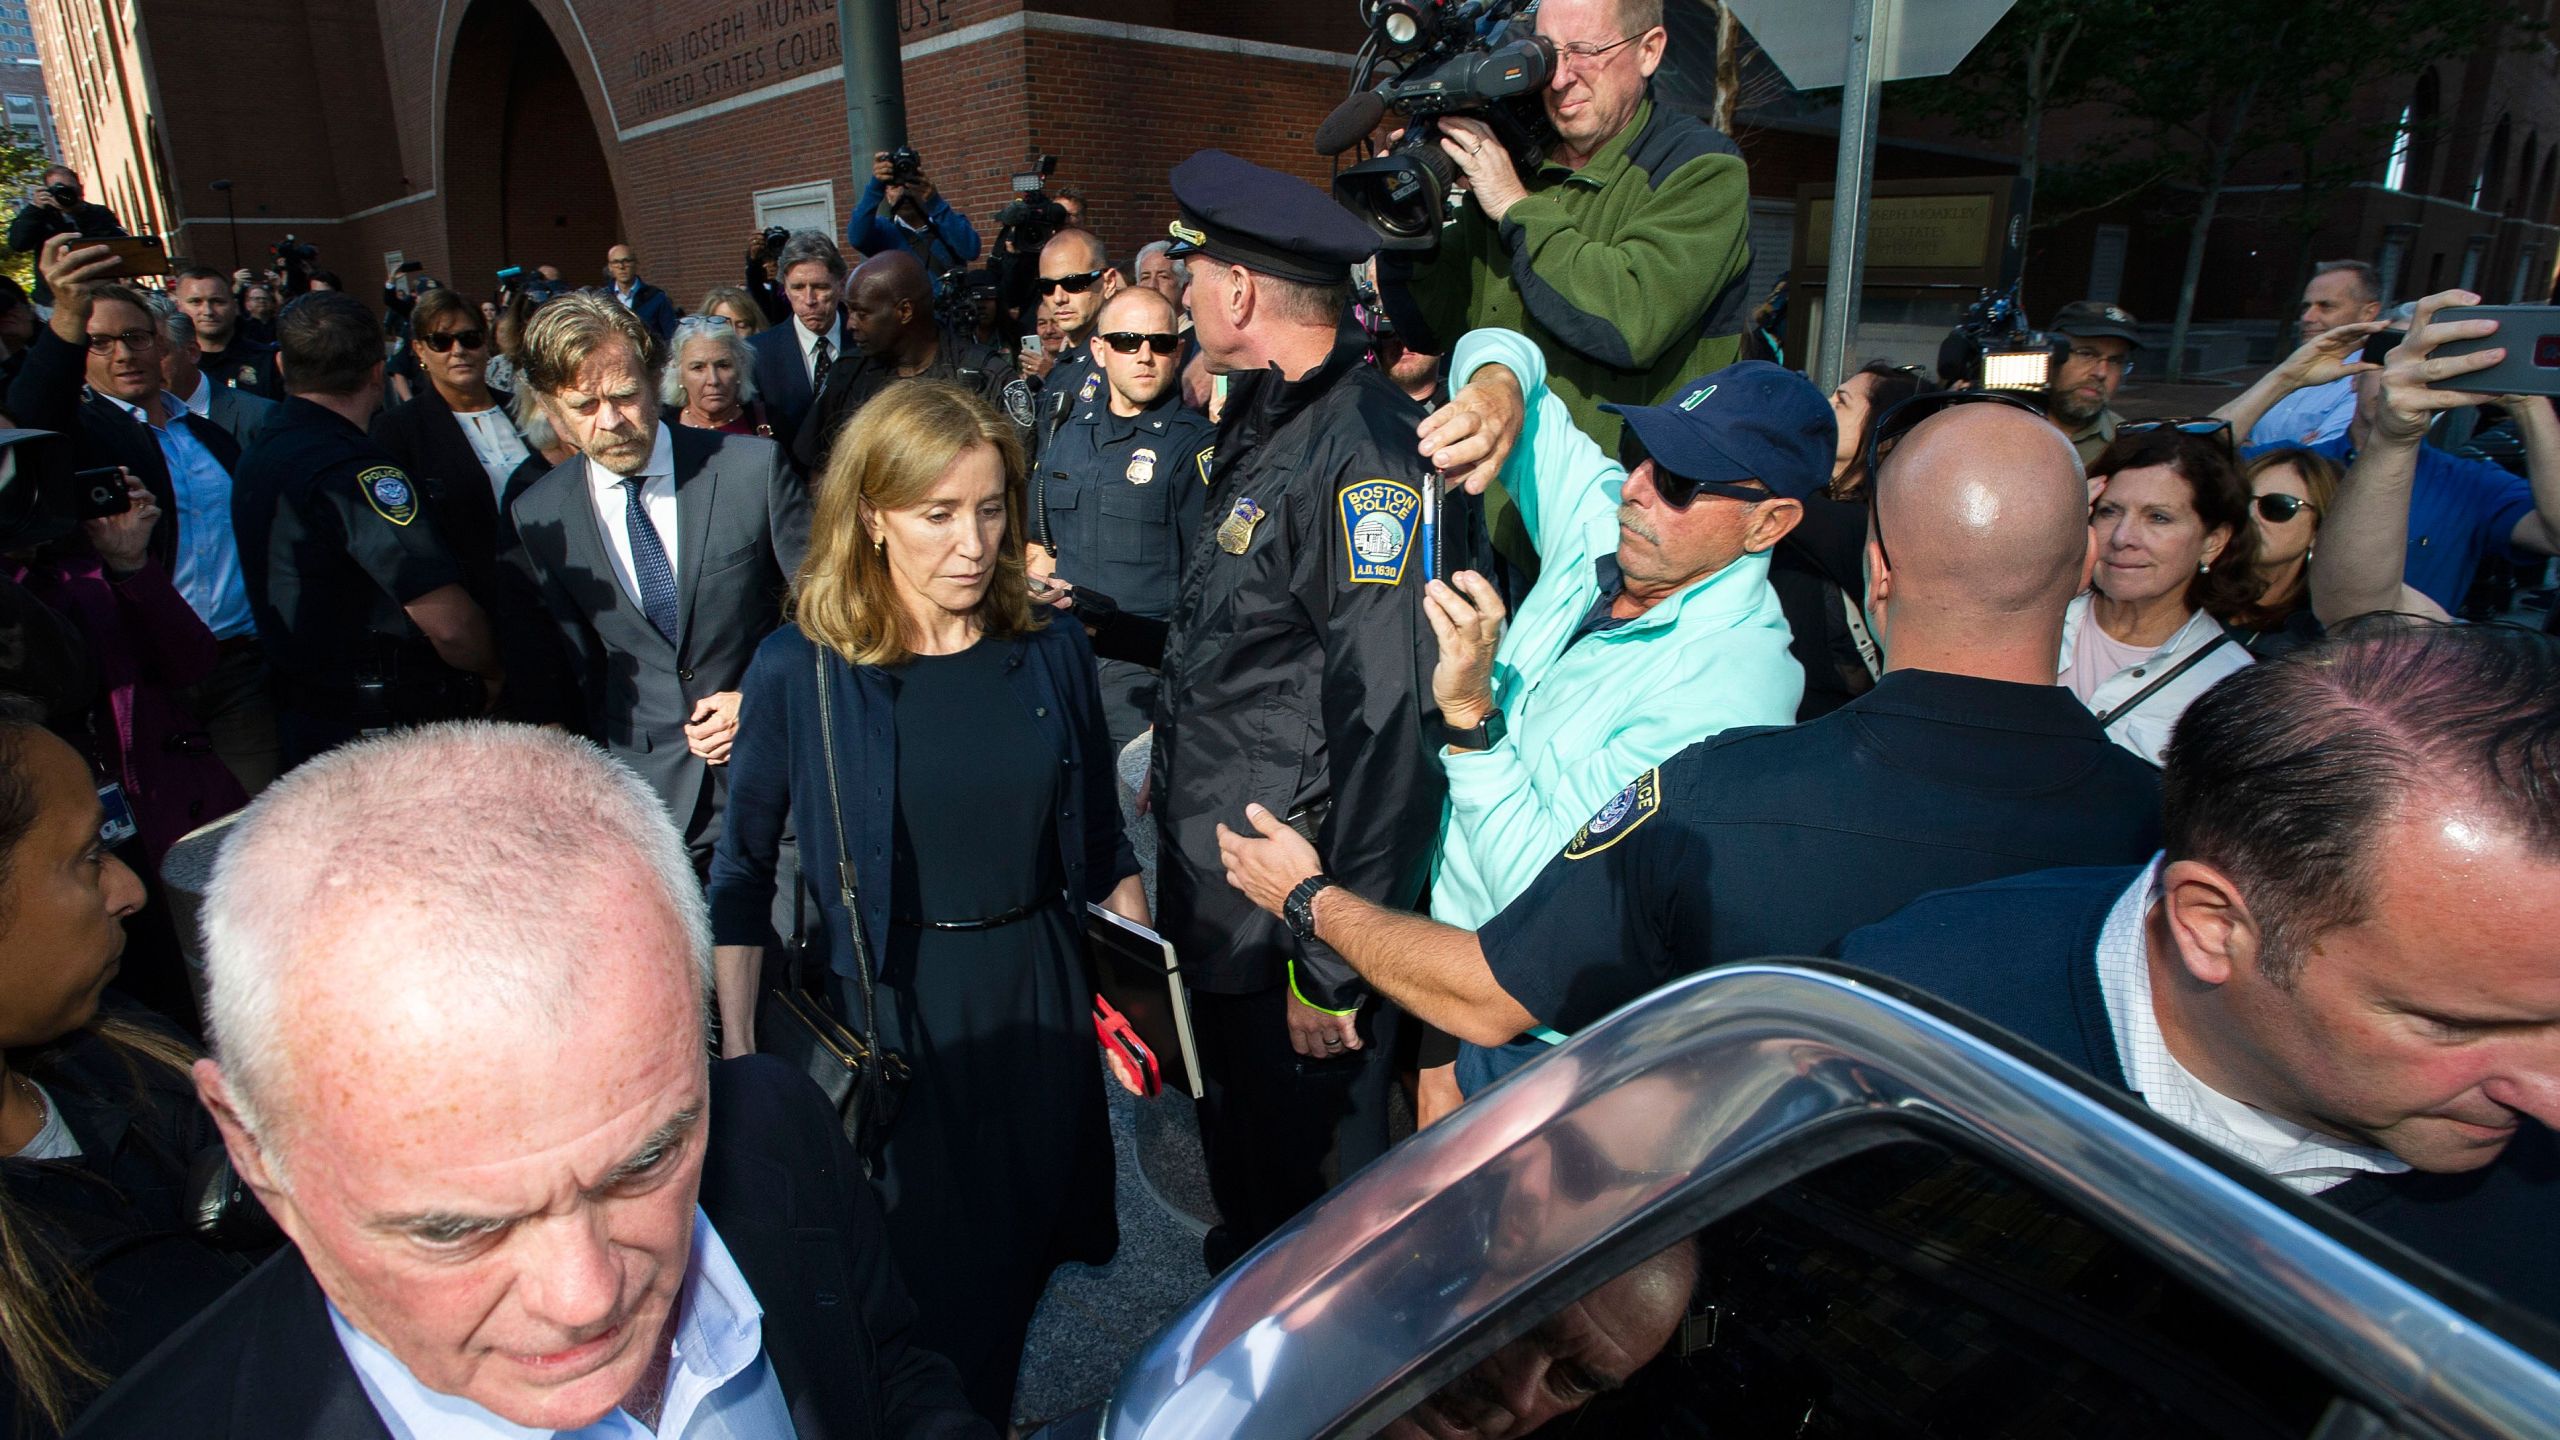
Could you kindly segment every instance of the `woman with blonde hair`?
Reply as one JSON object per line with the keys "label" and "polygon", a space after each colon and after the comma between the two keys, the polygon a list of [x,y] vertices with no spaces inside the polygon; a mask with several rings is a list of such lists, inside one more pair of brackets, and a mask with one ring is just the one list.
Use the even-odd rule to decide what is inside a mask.
{"label": "woman with blonde hair", "polygon": [[948,382],[896,383],[867,403],[837,441],[818,484],[810,540],[785,625],[762,644],[746,675],[725,819],[710,882],[724,1051],[751,1052],[756,991],[786,815],[796,817],[802,872],[814,879],[850,871],[851,887],[812,883],[828,996],[839,1019],[904,1058],[913,1076],[875,1167],[897,1261],[918,1304],[917,1342],[955,1362],[977,1410],[1004,1429],[1028,1324],[1052,1269],[1066,1259],[1101,1264],[1116,1249],[1111,1147],[1079,938],[1086,901],[1144,921],[1145,897],[1122,825],[1092,656],[1079,625],[1048,625],[1028,593],[1022,526],[1025,462],[1012,425],[977,397]]}

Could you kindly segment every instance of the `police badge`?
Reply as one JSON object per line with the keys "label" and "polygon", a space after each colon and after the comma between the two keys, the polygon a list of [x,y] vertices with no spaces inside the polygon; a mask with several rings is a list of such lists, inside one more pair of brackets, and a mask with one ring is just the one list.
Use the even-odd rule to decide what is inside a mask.
{"label": "police badge", "polygon": [[1398,584],[1416,530],[1421,497],[1413,487],[1387,479],[1369,479],[1346,487],[1339,496],[1351,583]]}
{"label": "police badge", "polygon": [[417,518],[418,506],[414,488],[402,470],[395,466],[376,466],[360,472],[357,483],[369,506],[384,519],[397,526],[407,526]]}
{"label": "police badge", "polygon": [[1217,543],[1227,553],[1240,556],[1246,553],[1255,528],[1264,517],[1265,512],[1249,497],[1238,500],[1231,514],[1219,526],[1216,532]]}
{"label": "police badge", "polygon": [[1562,852],[1568,859],[1579,860],[1604,851],[1652,817],[1660,808],[1659,769],[1649,769],[1610,799],[1595,816],[1572,837]]}
{"label": "police badge", "polygon": [[1036,422],[1036,405],[1028,379],[1018,378],[1007,383],[1001,390],[1002,401],[1009,418],[1018,426],[1028,428]]}
{"label": "police badge", "polygon": [[1154,477],[1157,455],[1152,448],[1139,448],[1133,452],[1124,472],[1124,479],[1135,485],[1143,485],[1151,482]]}

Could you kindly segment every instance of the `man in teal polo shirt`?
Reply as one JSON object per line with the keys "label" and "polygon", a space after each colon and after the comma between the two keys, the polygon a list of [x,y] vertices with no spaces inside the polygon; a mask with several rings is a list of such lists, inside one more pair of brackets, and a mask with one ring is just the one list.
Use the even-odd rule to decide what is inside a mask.
{"label": "man in teal polo shirt", "polygon": [[1449,379],[1460,389],[1485,365],[1503,365],[1519,379],[1526,404],[1523,431],[1501,475],[1545,561],[1541,577],[1507,625],[1492,586],[1470,572],[1427,588],[1425,605],[1442,648],[1433,688],[1448,731],[1439,752],[1450,793],[1431,884],[1433,918],[1472,930],[1502,910],[1581,827],[1633,778],[1699,740],[1735,727],[1789,724],[1804,685],[1769,573],[1769,552],[1802,516],[1802,497],[1827,482],[1837,442],[1831,406],[1803,376],[1764,362],[1742,362],[1687,384],[1661,406],[1609,406],[1625,423],[1621,465],[1576,427],[1565,402],[1548,387],[1541,351],[1518,332],[1490,330],[1469,334],[1456,349]]}

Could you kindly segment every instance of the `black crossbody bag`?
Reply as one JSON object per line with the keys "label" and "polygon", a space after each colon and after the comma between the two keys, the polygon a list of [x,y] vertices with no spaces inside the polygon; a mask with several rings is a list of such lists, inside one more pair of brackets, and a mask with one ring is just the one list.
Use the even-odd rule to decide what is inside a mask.
{"label": "black crossbody bag", "polygon": [[836,1109],[846,1136],[869,1173],[893,1125],[911,1073],[904,1057],[879,1045],[874,970],[860,907],[841,800],[835,749],[826,647],[816,646],[818,707],[830,807],[837,833],[837,874],[841,899],[850,921],[858,991],[864,1012],[859,1037],[831,1012],[822,996],[802,988],[796,962],[782,985],[764,993],[757,1006],[756,1039],[759,1052],[777,1057],[814,1080]]}

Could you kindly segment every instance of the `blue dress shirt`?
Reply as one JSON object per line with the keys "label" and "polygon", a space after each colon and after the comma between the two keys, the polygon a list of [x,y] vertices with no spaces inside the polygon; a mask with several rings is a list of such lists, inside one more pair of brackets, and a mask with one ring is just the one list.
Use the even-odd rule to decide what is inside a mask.
{"label": "blue dress shirt", "polygon": [[113,396],[104,397],[150,428],[166,463],[174,493],[177,546],[172,584],[219,640],[255,633],[232,523],[232,475],[180,419],[189,413],[182,401],[162,391],[154,400],[163,407],[163,423],[152,426],[142,409]]}

